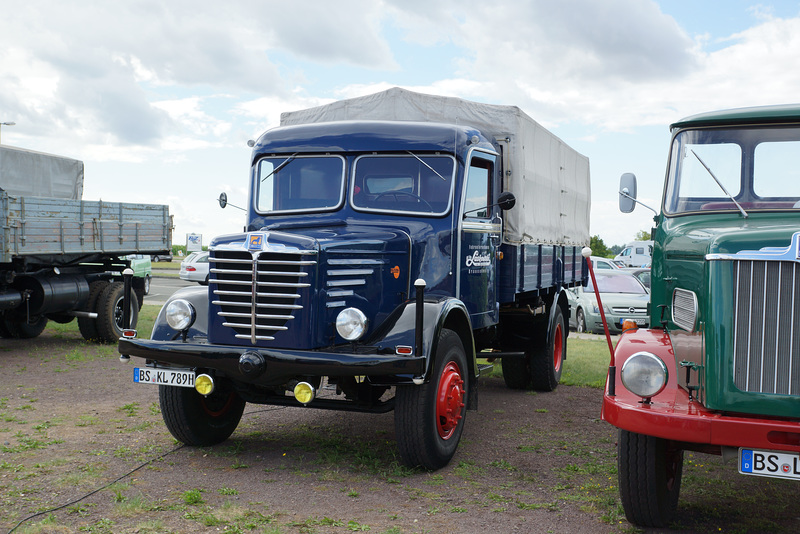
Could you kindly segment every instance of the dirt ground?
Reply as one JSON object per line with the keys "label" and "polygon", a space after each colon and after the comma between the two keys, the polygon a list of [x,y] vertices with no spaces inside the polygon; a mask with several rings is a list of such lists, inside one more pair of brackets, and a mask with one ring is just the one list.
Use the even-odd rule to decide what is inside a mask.
{"label": "dirt ground", "polygon": [[[602,393],[596,389],[562,386],[552,393],[509,391],[499,378],[482,380],[478,412],[468,412],[462,442],[451,464],[435,473],[405,469],[396,461],[393,414],[373,415],[248,404],[238,430],[224,444],[206,448],[181,447],[165,429],[158,408],[157,387],[132,384],[133,364],[120,364],[113,347],[87,344],[76,335],[48,329],[42,337],[29,341],[0,339],[0,532],[23,532],[251,532],[288,533],[339,532],[416,533],[543,532],[598,533],[635,531],[622,516],[616,486],[616,431],[598,418]],[[725,497],[736,501],[722,509],[713,495],[692,491],[680,527],[684,532],[761,531],[748,522],[740,499],[765,513],[778,514],[765,506],[781,495],[796,503],[797,487],[779,484],[762,496],[748,487]],[[689,457],[687,480],[711,475],[723,488],[727,483],[731,469],[707,468],[705,456]],[[800,521],[791,512],[765,524],[764,532],[797,531]]]}

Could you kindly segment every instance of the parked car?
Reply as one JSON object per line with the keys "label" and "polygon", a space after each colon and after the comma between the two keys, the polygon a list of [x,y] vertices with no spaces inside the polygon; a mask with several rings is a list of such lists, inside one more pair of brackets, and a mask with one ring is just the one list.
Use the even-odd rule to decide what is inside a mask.
{"label": "parked car", "polygon": [[173,260],[173,256],[170,252],[170,254],[159,254],[151,255],[151,260],[154,262],[172,262]]}
{"label": "parked car", "polygon": [[[604,269],[595,271],[595,276],[603,304],[610,333],[621,333],[623,320],[633,319],[639,327],[649,327],[649,293],[641,281],[630,273],[619,270]],[[568,291],[568,297],[572,311],[570,318],[570,327],[580,332],[603,333],[602,319],[597,304],[591,277],[586,287],[577,287]]]}
{"label": "parked car", "polygon": [[197,282],[202,285],[207,285],[209,278],[209,253],[205,251],[203,252],[194,252],[187,256],[185,260],[181,262],[180,274],[180,278],[184,280]]}
{"label": "parked car", "polygon": [[594,256],[591,256],[592,263],[594,269],[618,269],[624,266],[624,265],[617,261],[606,258]]}
{"label": "parked car", "polygon": [[640,280],[645,287],[650,291],[651,281],[651,269],[648,267],[644,267],[640,268],[625,268],[621,270],[628,272]]}
{"label": "parked car", "polygon": [[147,255],[137,254],[133,254],[126,257],[130,262],[131,269],[134,271],[134,277],[144,277],[144,293],[145,295],[149,294],[151,284],[152,270],[150,257]]}

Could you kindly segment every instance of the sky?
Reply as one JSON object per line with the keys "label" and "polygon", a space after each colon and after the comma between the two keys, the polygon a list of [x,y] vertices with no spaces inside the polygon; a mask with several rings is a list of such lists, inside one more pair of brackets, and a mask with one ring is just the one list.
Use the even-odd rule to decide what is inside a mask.
{"label": "sky", "polygon": [[185,244],[186,233],[199,233],[207,246],[213,236],[242,231],[246,215],[234,208],[220,209],[216,199],[223,190],[233,205],[246,206],[250,152],[246,142],[279,125],[280,113],[381,91],[396,86],[419,92],[518,107],[589,159],[592,187],[591,235],[599,235],[608,246],[632,241],[640,230],[650,231],[653,213],[640,206],[630,215],[618,212],[619,175],[628,171],[637,175],[639,200],[658,210],[661,200],[671,123],[698,112],[758,105],[797,103],[800,86],[800,1],[694,0],[508,0],[446,0],[230,1],[191,0],[110,2],[66,0],[0,0],[4,20],[0,34],[0,122],[16,122],[14,126],[0,126],[0,143],[75,158],[85,162],[84,199],[168,204],[174,217],[174,244]]}

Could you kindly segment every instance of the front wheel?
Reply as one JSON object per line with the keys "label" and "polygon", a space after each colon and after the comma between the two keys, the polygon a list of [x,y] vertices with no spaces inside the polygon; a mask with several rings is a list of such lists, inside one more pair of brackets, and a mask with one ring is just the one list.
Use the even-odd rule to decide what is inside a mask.
{"label": "front wheel", "polygon": [[159,386],[159,400],[163,419],[169,431],[178,441],[191,446],[209,446],[223,442],[234,432],[241,418],[246,402],[230,387],[222,381],[210,395],[204,397],[192,388],[168,386]]}
{"label": "front wheel", "polygon": [[40,316],[30,323],[24,319],[17,321],[5,321],[5,326],[2,332],[7,332],[9,336],[2,336],[7,337],[22,339],[31,339],[39,336],[44,330],[47,324],[48,320],[45,316]]}
{"label": "front wheel", "polygon": [[682,475],[683,451],[667,440],[620,429],[618,443],[618,480],[622,504],[629,522],[642,527],[667,527],[677,508]]}
{"label": "front wheel", "polygon": [[438,338],[433,375],[429,382],[420,386],[397,386],[395,403],[395,429],[401,461],[409,467],[419,466],[433,471],[447,465],[454,455],[463,431],[467,396],[467,360],[461,339],[453,330],[443,329]]}
{"label": "front wheel", "polygon": [[584,312],[582,308],[579,308],[576,313],[576,329],[578,333],[583,333],[587,331],[586,321]]}

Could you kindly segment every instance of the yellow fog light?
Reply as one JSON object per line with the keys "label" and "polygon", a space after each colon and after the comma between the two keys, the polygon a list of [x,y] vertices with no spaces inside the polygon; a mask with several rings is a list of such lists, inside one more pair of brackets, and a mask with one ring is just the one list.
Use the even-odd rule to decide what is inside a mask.
{"label": "yellow fog light", "polygon": [[297,401],[304,405],[308,404],[314,400],[316,393],[315,388],[311,385],[306,382],[300,382],[295,385],[293,392],[295,397]]}
{"label": "yellow fog light", "polygon": [[215,390],[215,385],[212,377],[206,374],[201,374],[196,377],[195,382],[195,388],[197,392],[205,396],[209,395]]}

